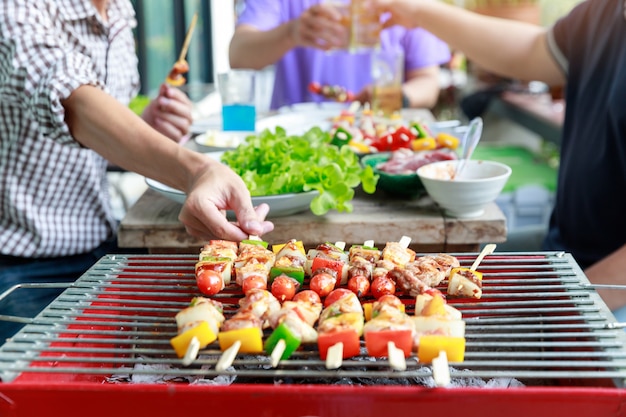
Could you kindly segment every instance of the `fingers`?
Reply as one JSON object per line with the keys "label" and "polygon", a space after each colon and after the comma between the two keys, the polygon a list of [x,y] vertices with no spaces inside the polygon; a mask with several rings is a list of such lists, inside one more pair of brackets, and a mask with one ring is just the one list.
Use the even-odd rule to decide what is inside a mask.
{"label": "fingers", "polygon": [[[273,223],[264,220],[270,210],[266,203],[254,208],[252,204],[250,194],[240,177],[224,165],[217,163],[212,165],[199,179],[189,192],[179,218],[186,228],[187,232],[194,236],[202,239],[215,238],[238,240],[246,239],[250,235],[256,235],[261,236],[273,230]],[[235,222],[230,221],[226,218],[224,210],[232,210],[237,218]]]}
{"label": "fingers", "polygon": [[223,213],[215,205],[210,203],[201,205],[200,210],[187,200],[178,218],[185,226],[187,233],[201,240],[208,240],[218,238],[232,240],[242,240],[247,238],[249,234],[241,229],[238,225],[229,221]]}
{"label": "fingers", "polygon": [[154,116],[153,125],[158,131],[176,141],[178,141],[188,133],[193,121],[192,112],[192,103],[186,95],[181,91],[163,84],[160,89],[156,109]]}
{"label": "fingers", "polygon": [[347,46],[349,38],[349,29],[342,24],[342,14],[335,8],[325,4],[313,5],[300,16],[297,26],[297,39],[302,46],[307,46],[322,49],[328,49]]}

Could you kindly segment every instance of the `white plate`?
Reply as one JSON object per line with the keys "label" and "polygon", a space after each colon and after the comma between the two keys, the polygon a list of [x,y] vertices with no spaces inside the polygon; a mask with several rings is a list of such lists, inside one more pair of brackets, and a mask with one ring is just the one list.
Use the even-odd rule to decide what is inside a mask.
{"label": "white plate", "polygon": [[[253,206],[257,206],[263,203],[267,203],[270,207],[268,218],[286,216],[309,210],[311,201],[319,194],[317,190],[307,192],[252,197],[252,202]],[[176,202],[183,204],[186,198],[185,193],[154,180],[146,177],[146,182],[149,187]],[[234,216],[231,211],[227,212],[228,217],[232,219]]]}
{"label": "white plate", "polygon": [[297,135],[302,135],[312,128],[317,126],[326,131],[330,130],[333,118],[339,116],[342,110],[348,107],[344,104],[340,103],[298,103],[291,106],[279,109],[277,115],[271,116],[257,120],[256,125],[257,132],[267,129],[274,131],[277,126],[284,128],[288,134]]}
{"label": "white plate", "polygon": [[233,149],[242,144],[247,136],[256,134],[255,132],[247,131],[223,131],[211,129],[199,135],[194,137],[194,140],[201,150],[205,151],[226,150]]}

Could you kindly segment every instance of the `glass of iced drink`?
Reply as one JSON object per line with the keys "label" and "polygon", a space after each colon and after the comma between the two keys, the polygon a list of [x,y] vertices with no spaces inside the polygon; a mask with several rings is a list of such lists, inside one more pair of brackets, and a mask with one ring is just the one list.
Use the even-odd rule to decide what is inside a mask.
{"label": "glass of iced drink", "polygon": [[386,116],[390,116],[395,112],[399,112],[402,107],[402,86],[404,78],[404,54],[402,50],[396,49],[391,50],[377,50],[372,52],[372,60],[371,73],[373,85],[372,104],[372,108],[376,115],[380,113]]}

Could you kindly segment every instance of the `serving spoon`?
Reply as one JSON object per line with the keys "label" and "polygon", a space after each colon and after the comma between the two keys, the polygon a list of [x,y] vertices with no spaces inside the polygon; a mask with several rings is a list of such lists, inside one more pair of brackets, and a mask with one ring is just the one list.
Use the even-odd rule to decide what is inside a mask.
{"label": "serving spoon", "polygon": [[462,157],[459,161],[453,174],[452,179],[456,178],[460,175],[466,164],[467,160],[469,160],[481,138],[483,126],[483,121],[481,117],[476,117],[469,122],[468,128],[462,140],[464,148]]}

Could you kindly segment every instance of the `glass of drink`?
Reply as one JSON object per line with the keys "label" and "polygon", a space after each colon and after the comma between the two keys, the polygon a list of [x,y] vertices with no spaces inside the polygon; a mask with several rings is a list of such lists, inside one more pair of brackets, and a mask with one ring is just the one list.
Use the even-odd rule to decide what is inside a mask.
{"label": "glass of drink", "polygon": [[325,3],[335,8],[341,15],[341,24],[346,27],[348,36],[345,42],[345,48],[352,52],[356,52],[369,49],[378,48],[380,44],[380,32],[382,27],[379,15],[374,7],[371,0],[324,0]]}
{"label": "glass of drink", "polygon": [[256,72],[252,70],[238,70],[240,69],[218,74],[217,79],[218,88],[222,103],[222,129],[225,131],[255,131],[256,112],[255,103],[255,84]]}
{"label": "glass of drink", "polygon": [[396,49],[391,50],[377,50],[372,53],[372,61],[371,72],[373,85],[372,108],[375,114],[380,113],[386,116],[390,116],[395,112],[399,112],[402,107],[402,86],[404,78],[404,54],[402,50]]}
{"label": "glass of drink", "polygon": [[378,48],[380,44],[380,37],[381,25],[380,16],[373,4],[373,0],[352,0],[350,13],[351,17],[350,25],[351,29],[350,43],[349,50],[356,51],[367,49]]}

